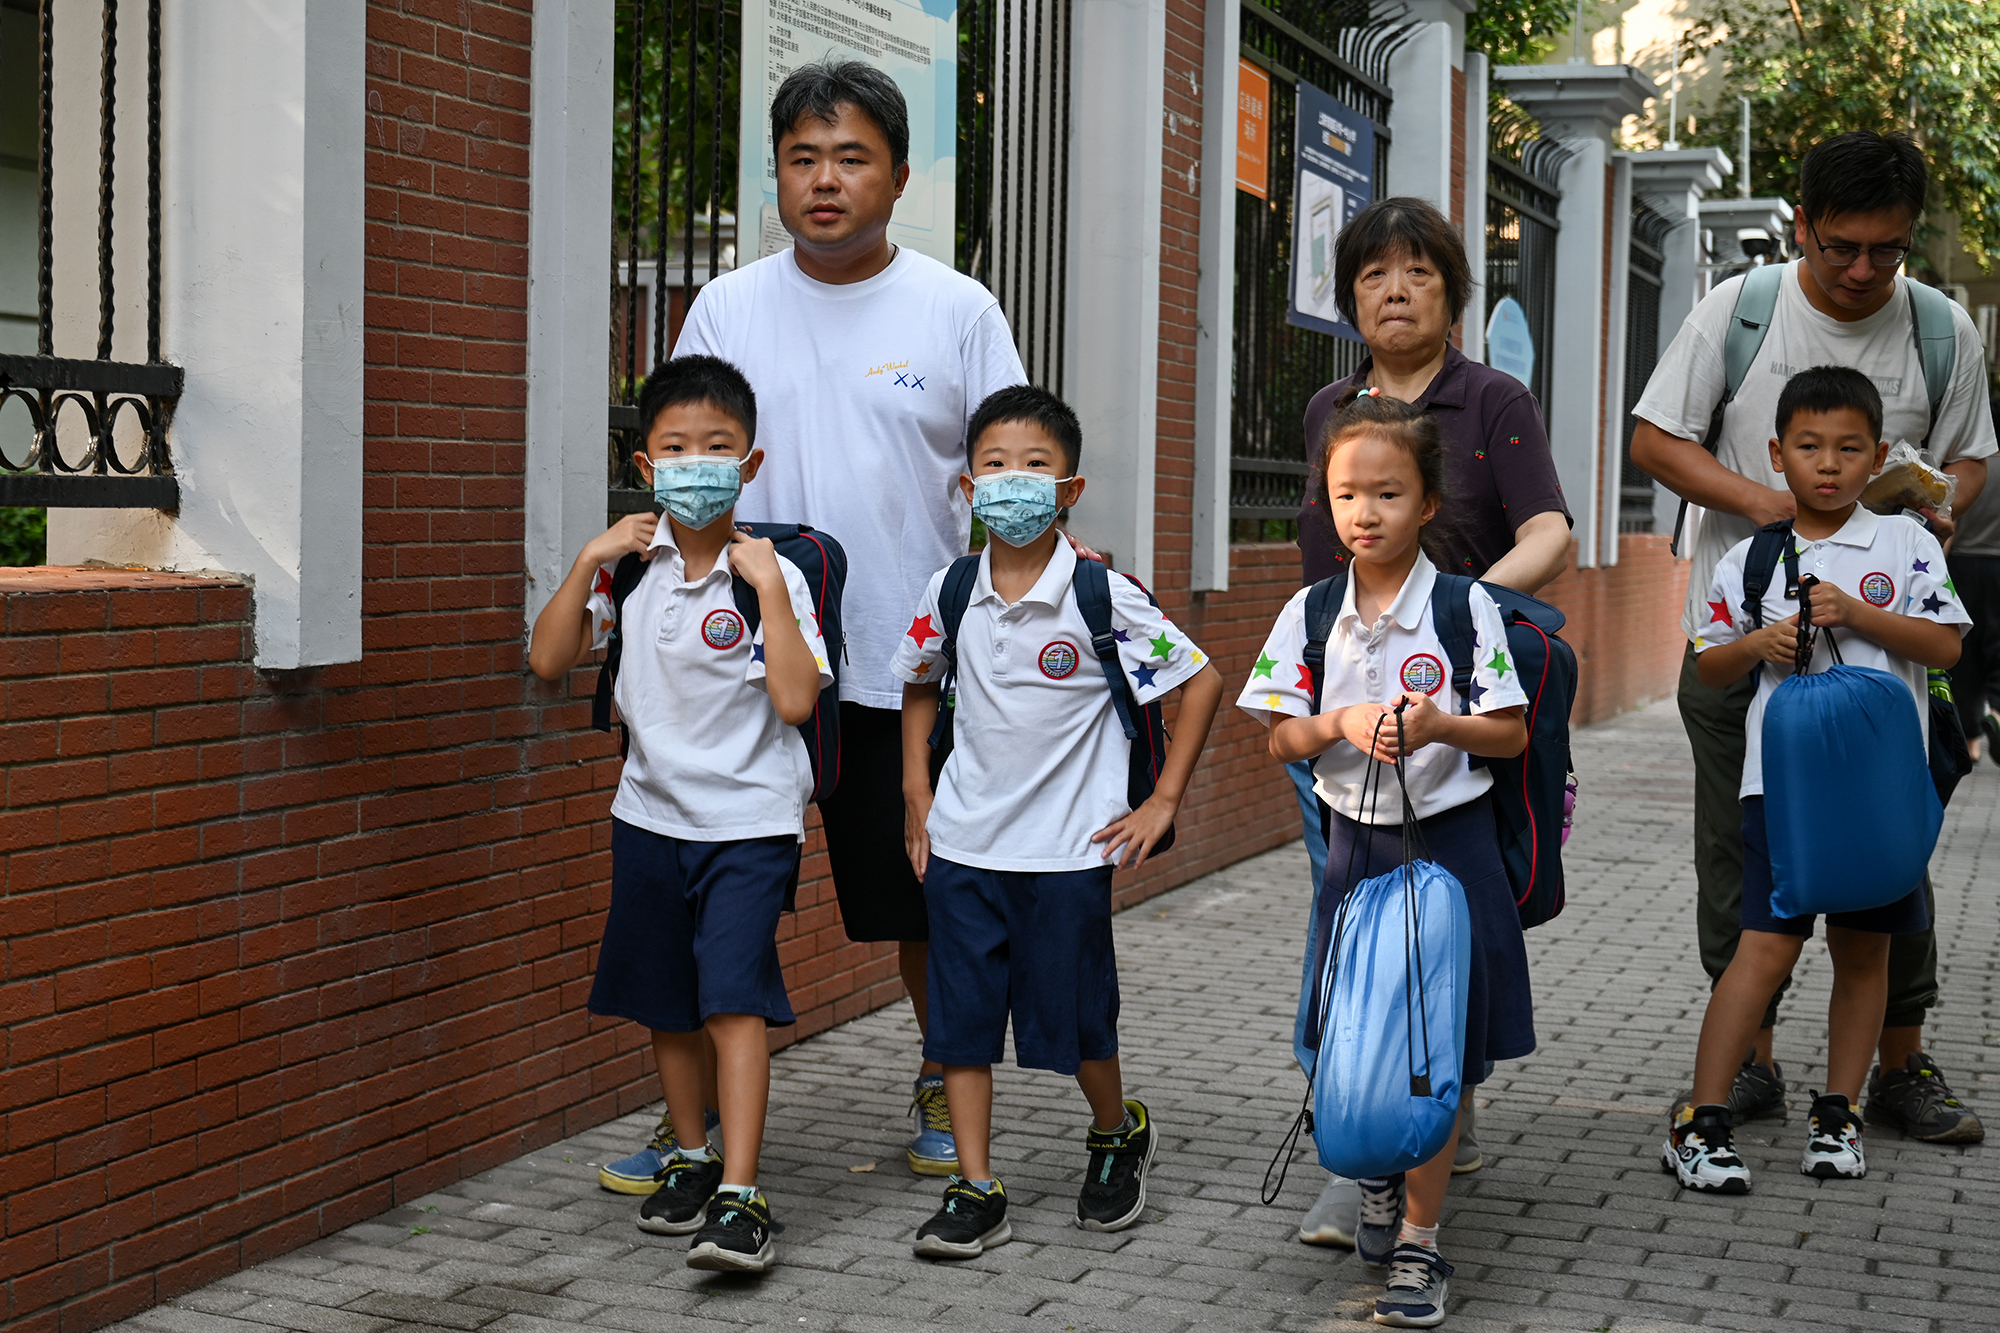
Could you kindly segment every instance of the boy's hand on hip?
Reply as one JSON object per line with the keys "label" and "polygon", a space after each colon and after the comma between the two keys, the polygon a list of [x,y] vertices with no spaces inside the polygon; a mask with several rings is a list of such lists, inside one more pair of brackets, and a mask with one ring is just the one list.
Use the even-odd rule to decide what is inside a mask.
{"label": "boy's hand on hip", "polygon": [[1178,803],[1168,800],[1156,791],[1140,807],[1092,835],[1091,842],[1105,844],[1103,855],[1107,860],[1116,859],[1118,869],[1136,868],[1142,865],[1172,824]]}
{"label": "boy's hand on hip", "polygon": [[651,560],[652,544],[657,533],[659,517],[651,512],[628,514],[585,546],[581,559],[593,565],[616,564],[625,554],[638,553],[643,560]]}
{"label": "boy's hand on hip", "polygon": [[731,531],[730,544],[726,549],[731,570],[760,592],[775,586],[781,588],[785,584],[778,564],[774,545],[770,539],[753,537],[740,528]]}

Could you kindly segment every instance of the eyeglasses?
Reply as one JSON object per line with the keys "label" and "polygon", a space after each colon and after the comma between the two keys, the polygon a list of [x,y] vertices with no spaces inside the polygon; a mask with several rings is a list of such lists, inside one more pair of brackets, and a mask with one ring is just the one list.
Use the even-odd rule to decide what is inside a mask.
{"label": "eyeglasses", "polygon": [[[1847,269],[1857,262],[1863,252],[1861,247],[1850,245],[1828,245],[1819,243],[1816,229],[1809,221],[1808,229],[1817,248],[1825,260],[1840,269]],[[1911,249],[1910,245],[1887,245],[1867,248],[1866,252],[1872,266],[1878,269],[1892,270],[1900,266]]]}

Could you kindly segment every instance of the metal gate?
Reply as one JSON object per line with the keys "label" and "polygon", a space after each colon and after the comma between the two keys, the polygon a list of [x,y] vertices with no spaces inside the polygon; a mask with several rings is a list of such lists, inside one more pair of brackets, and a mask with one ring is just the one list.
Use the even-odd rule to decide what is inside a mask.
{"label": "metal gate", "polygon": [[1560,168],[1573,153],[1554,141],[1541,138],[1539,126],[1513,103],[1503,101],[1489,125],[1487,197],[1486,276],[1488,310],[1509,295],[1522,306],[1536,353],[1529,387],[1547,415],[1553,321]]}
{"label": "metal gate", "polygon": [[1631,416],[1658,362],[1661,295],[1663,288],[1664,242],[1674,223],[1636,198],[1633,202],[1629,248],[1623,397],[1622,458],[1618,529],[1620,533],[1649,533],[1653,531],[1655,490],[1651,479],[1634,465],[1630,450],[1637,419]]}
{"label": "metal gate", "polygon": [[[1283,540],[1295,537],[1307,469],[1303,416],[1308,400],[1322,387],[1353,373],[1366,353],[1361,343],[1288,325],[1292,243],[1296,101],[1273,90],[1268,131],[1268,199],[1237,192],[1230,499],[1231,540]],[[1241,9],[1240,54],[1289,89],[1302,78],[1373,121],[1375,138],[1374,181],[1383,190],[1390,150],[1388,60],[1407,35],[1405,27],[1369,20],[1369,5],[1348,0],[1246,0]]]}
{"label": "metal gate", "polygon": [[[104,2],[98,37],[96,88],[64,93],[67,106],[96,92],[96,182],[95,218],[59,215],[55,203],[58,160],[68,170],[88,160],[72,141],[58,158],[54,0],[39,0],[36,82],[38,188],[36,354],[0,354],[0,505],[178,509],[180,493],[168,452],[168,425],[184,376],[161,357],[160,56],[161,0],[120,10],[113,0]],[[58,287],[73,310],[83,294],[96,306],[94,353],[79,345],[58,356]],[[120,97],[145,102],[144,145],[133,145],[130,127],[120,134]],[[95,224],[95,266],[55,263],[58,235],[66,248],[89,237]],[[137,228],[143,228],[143,297],[136,302],[129,293],[139,278],[114,256],[137,246]],[[65,341],[83,342],[84,320],[65,320]],[[143,361],[133,320],[143,322]]]}
{"label": "metal gate", "polygon": [[[615,515],[652,507],[630,458],[642,445],[634,401],[645,372],[668,354],[689,304],[704,283],[734,267],[738,258],[737,181],[741,43],[741,0],[621,0],[616,11],[614,146],[608,510]],[[965,0],[959,11],[955,265],[993,290],[1007,316],[1030,380],[1061,393],[1065,351],[1071,40],[1069,0]]]}

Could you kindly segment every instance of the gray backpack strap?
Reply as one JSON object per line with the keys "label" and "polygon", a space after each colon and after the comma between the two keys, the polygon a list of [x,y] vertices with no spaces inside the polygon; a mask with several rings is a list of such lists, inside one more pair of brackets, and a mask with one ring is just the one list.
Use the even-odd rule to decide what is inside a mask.
{"label": "gray backpack strap", "polygon": [[1904,282],[1911,303],[1913,335],[1921,361],[1929,405],[1929,422],[1921,446],[1927,442],[1951,383],[1955,370],[1957,338],[1950,297],[1934,287],[1906,278]]}
{"label": "gray backpack strap", "polygon": [[[1725,378],[1724,393],[1714,408],[1702,445],[1712,455],[1718,454],[1724,414],[1744,383],[1766,338],[1785,274],[1791,269],[1787,263],[1755,267],[1746,272],[1731,314],[1723,346]],[[1678,557],[1689,502],[1682,498],[1669,551]]]}

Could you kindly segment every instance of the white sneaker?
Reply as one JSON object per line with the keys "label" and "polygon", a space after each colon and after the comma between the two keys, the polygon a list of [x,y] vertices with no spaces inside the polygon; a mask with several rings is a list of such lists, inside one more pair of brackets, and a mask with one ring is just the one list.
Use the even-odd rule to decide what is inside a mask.
{"label": "white sneaker", "polygon": [[1800,1163],[1800,1173],[1824,1180],[1839,1178],[1858,1179],[1866,1175],[1861,1118],[1843,1094],[1816,1095],[1809,1119],[1809,1138]]}
{"label": "white sneaker", "polygon": [[1675,1175],[1681,1187],[1697,1191],[1737,1195],[1748,1194],[1750,1185],[1749,1171],[1735,1151],[1725,1108],[1699,1107],[1687,1122],[1671,1127],[1662,1149],[1662,1170]]}
{"label": "white sneaker", "polygon": [[1315,1203],[1309,1208],[1299,1227],[1299,1239],[1305,1243],[1353,1248],[1361,1201],[1361,1190],[1355,1182],[1338,1175],[1330,1175]]}

